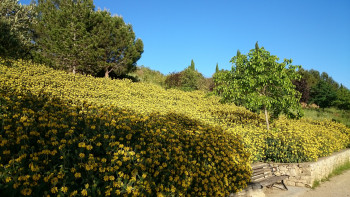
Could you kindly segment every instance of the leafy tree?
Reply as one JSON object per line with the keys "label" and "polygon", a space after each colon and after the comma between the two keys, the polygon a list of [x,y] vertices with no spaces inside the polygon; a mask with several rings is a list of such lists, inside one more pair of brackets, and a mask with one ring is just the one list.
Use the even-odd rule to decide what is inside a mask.
{"label": "leafy tree", "polygon": [[195,69],[195,65],[193,60],[191,60],[191,64],[187,68],[182,71],[178,73],[173,73],[166,77],[165,84],[167,88],[176,88],[180,89],[184,91],[205,90],[209,90],[210,88],[210,80],[205,78],[202,74]]}
{"label": "leafy tree", "polygon": [[193,66],[191,63],[191,66],[190,66],[183,71],[181,73],[181,89],[185,91],[201,90],[206,89],[205,84],[205,79],[203,75],[196,70],[193,70],[194,63]]}
{"label": "leafy tree", "polygon": [[92,35],[94,36],[94,47],[97,52],[96,57],[98,61],[99,68],[104,71],[104,76],[108,78],[110,73],[113,72],[117,75],[122,75],[136,70],[136,63],[140,58],[143,51],[143,43],[141,39],[135,39],[135,35],[132,28],[131,24],[125,24],[122,17],[116,16],[112,16],[108,11],[104,11],[98,10],[94,15]]}
{"label": "leafy tree", "polygon": [[284,113],[291,117],[297,117],[301,116],[301,107],[299,102],[300,98],[300,93],[294,89],[296,87],[292,84],[292,80],[301,78],[295,70],[301,66],[291,66],[292,60],[285,59],[282,63],[278,63],[279,57],[272,55],[262,47],[260,48],[256,42],[255,49],[250,50],[250,51],[247,55],[241,54],[238,50],[236,55],[230,60],[234,64],[232,70],[216,77],[215,81],[217,85],[216,89],[222,96],[222,100],[225,102],[233,102],[238,105],[242,105],[253,111],[264,110],[267,128],[269,130],[269,112],[272,113],[272,117],[277,117],[280,113]]}
{"label": "leafy tree", "polygon": [[334,102],[334,105],[338,107],[337,108],[345,110],[350,110],[350,90],[345,87],[342,85],[341,84],[339,88],[336,92],[337,98]]}
{"label": "leafy tree", "polygon": [[175,73],[172,73],[167,76],[166,75],[165,83],[165,87],[168,88],[179,88],[180,90],[181,86],[181,73],[177,72],[173,72]]}
{"label": "leafy tree", "polygon": [[91,74],[91,69],[94,66],[91,58],[94,51],[91,45],[92,42],[89,30],[92,29],[91,22],[91,16],[94,11],[93,0],[82,0],[78,1],[66,0],[38,0],[37,10],[39,15],[38,19],[38,23],[35,27],[36,36],[35,41],[39,49],[37,52],[38,58],[42,61],[56,68],[70,71],[73,73],[78,72]]}
{"label": "leafy tree", "polygon": [[0,3],[0,56],[3,57],[15,58],[15,59],[19,58],[23,59],[24,58],[30,57],[30,52],[34,46],[32,43],[33,36],[32,32],[31,24],[35,23],[35,19],[36,13],[33,5],[23,5],[19,4],[17,0],[1,0]]}
{"label": "leafy tree", "polygon": [[330,107],[336,99],[337,97],[336,90],[331,84],[326,82],[326,81],[321,80],[316,85],[311,88],[310,92],[311,102],[316,104],[322,108]]}

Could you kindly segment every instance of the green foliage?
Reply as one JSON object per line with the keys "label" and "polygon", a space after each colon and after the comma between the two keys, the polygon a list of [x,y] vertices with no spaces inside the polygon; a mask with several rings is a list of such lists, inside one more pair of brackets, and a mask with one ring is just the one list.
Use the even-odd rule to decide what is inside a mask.
{"label": "green foliage", "polygon": [[329,83],[326,83],[328,82],[321,80],[323,81],[319,81],[316,85],[312,87],[310,91],[310,95],[311,99],[310,100],[311,102],[316,104],[322,108],[324,108],[332,106],[334,101],[337,99],[336,89]]}
{"label": "green foliage", "polygon": [[148,67],[140,66],[141,67],[137,67],[137,69],[133,72],[129,74],[135,77],[141,82],[150,83],[159,85],[163,87],[165,86],[165,82],[166,76],[160,72],[158,71],[153,70]]}
{"label": "green foliage", "polygon": [[136,39],[131,25],[127,25],[120,16],[113,16],[107,11],[94,11],[93,0],[72,1],[70,0],[39,0],[37,8],[39,14],[38,23],[35,27],[36,36],[35,41],[39,48],[36,53],[36,59],[49,65],[55,68],[86,74],[97,75],[101,70],[107,78],[112,71],[116,76],[124,75],[136,69],[136,61],[140,58],[143,51],[143,44],[140,39]]}
{"label": "green foliage", "polygon": [[322,121],[323,120],[333,121],[341,123],[345,125],[350,128],[350,110],[342,110],[332,107],[333,108],[315,109],[304,109],[305,115],[306,118],[310,118],[310,119]]}
{"label": "green foliage", "polygon": [[74,2],[70,0],[61,0],[57,1],[51,0],[39,0],[37,3],[37,11],[39,15],[38,19],[38,23],[34,26],[36,35],[34,40],[38,46],[38,50],[36,52],[36,58],[55,68],[72,72],[91,73],[93,69],[96,73],[96,68],[94,67],[91,54],[95,52],[91,45],[92,41],[92,36],[90,33],[92,26],[91,16],[94,10],[93,0],[88,0],[78,1]]}
{"label": "green foliage", "polygon": [[197,70],[195,68],[195,64],[192,58],[191,63],[192,64],[188,67],[192,70]]}
{"label": "green foliage", "polygon": [[33,32],[31,26],[35,21],[36,13],[33,5],[23,5],[19,4],[17,0],[2,0],[0,3],[0,57],[9,58],[19,59],[30,58],[30,51],[34,46],[31,42],[33,38]]}
{"label": "green foliage", "polygon": [[216,73],[220,72],[219,71],[219,67],[217,62],[215,72]]}
{"label": "green foliage", "polygon": [[203,83],[205,79],[203,75],[196,70],[194,70],[192,66],[190,66],[183,71],[181,72],[181,76],[180,81],[181,85],[180,89],[187,91],[202,90],[206,87],[203,87],[204,84]]}
{"label": "green foliage", "polygon": [[284,113],[291,117],[300,117],[301,114],[299,101],[300,93],[296,91],[292,81],[299,78],[299,77],[295,70],[300,67],[291,65],[292,61],[285,59],[282,63],[278,63],[279,57],[272,55],[262,47],[261,49],[256,43],[255,49],[250,50],[249,55],[243,55],[238,51],[236,56],[232,58],[231,62],[234,64],[231,71],[216,75],[214,79],[216,91],[221,95],[224,102],[234,102],[235,104],[244,106],[252,111],[267,110],[271,112],[274,118],[278,117],[279,114]]}
{"label": "green foliage", "polygon": [[300,102],[310,103],[314,103],[324,108],[327,107],[337,107],[338,109],[342,109],[346,110],[350,109],[350,90],[334,81],[328,74],[324,72],[320,74],[317,70],[307,70],[301,69],[297,72],[303,77],[299,80],[292,81],[298,91],[302,94]]}
{"label": "green foliage", "polygon": [[95,55],[97,60],[98,60],[97,64],[100,69],[104,71],[105,77],[109,78],[109,73],[114,72],[117,76],[122,75],[136,70],[136,63],[140,58],[143,51],[143,43],[141,39],[135,39],[135,35],[132,28],[131,24],[125,24],[123,18],[119,16],[113,16],[107,11],[102,11],[100,10],[94,13],[92,36],[93,34],[94,49],[98,52]]}
{"label": "green foliage", "polygon": [[339,89],[338,89],[336,93],[337,97],[337,98],[333,103],[337,108],[345,110],[350,110],[350,90],[345,87],[341,85]]}
{"label": "green foliage", "polygon": [[203,90],[208,91],[210,88],[211,83],[210,80],[206,79],[202,74],[195,69],[195,65],[192,59],[191,61],[191,65],[186,68],[186,69],[179,73],[173,73],[167,76],[166,80],[165,81],[166,88],[176,88],[185,91]]}

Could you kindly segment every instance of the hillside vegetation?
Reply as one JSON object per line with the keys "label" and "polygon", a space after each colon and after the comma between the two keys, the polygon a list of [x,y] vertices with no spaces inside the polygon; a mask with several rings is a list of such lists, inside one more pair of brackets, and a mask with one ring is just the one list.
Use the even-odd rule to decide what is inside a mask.
{"label": "hillside vegetation", "polygon": [[290,120],[282,117],[272,122],[270,131],[265,129],[263,117],[233,104],[221,104],[217,96],[209,96],[200,91],[186,92],[174,89],[164,89],[159,86],[146,83],[134,83],[129,80],[114,80],[74,74],[69,74],[25,61],[16,61],[10,66],[0,63],[1,136],[0,157],[1,161],[0,190],[15,188],[23,195],[31,195],[37,186],[49,193],[73,194],[78,192],[82,195],[119,193],[149,196],[156,193],[160,195],[192,195],[197,194],[220,196],[243,189],[250,178],[250,163],[256,161],[296,162],[311,161],[348,147],[350,143],[350,129],[341,124],[329,121],[314,121],[306,119]]}

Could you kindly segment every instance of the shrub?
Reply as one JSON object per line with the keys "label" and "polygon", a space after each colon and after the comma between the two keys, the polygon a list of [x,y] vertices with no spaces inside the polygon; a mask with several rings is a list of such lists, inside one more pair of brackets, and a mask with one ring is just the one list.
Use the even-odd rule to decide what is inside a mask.
{"label": "shrub", "polygon": [[206,125],[182,115],[172,113],[164,115],[157,113],[152,113],[148,115],[141,115],[129,110],[122,109],[112,106],[101,106],[86,102],[74,102],[70,100],[62,100],[44,93],[33,94],[22,86],[21,93],[9,88],[0,90],[1,113],[0,122],[1,133],[0,138],[0,190],[3,194],[17,196],[21,194],[31,196],[56,195],[100,196],[117,195],[138,196],[171,195],[222,196],[239,190],[246,186],[250,176],[250,167],[248,156],[239,138],[220,129]]}
{"label": "shrub", "polygon": [[[185,92],[175,89],[165,89],[157,85],[145,83],[133,83],[129,80],[115,80],[79,75],[73,75],[47,68],[42,65],[34,65],[30,63],[17,61],[10,68],[1,62],[0,69],[0,89],[4,91],[13,91],[17,94],[27,91],[34,95],[46,94],[53,98],[58,98],[64,101],[70,101],[71,105],[79,105],[84,102],[105,108],[116,106],[143,116],[149,116],[156,113],[163,117],[173,113],[179,116],[191,117],[191,119],[214,128],[222,129],[227,133],[242,136],[244,147],[250,153],[252,161],[262,161],[267,160],[284,162],[316,160],[320,157],[329,155],[333,152],[349,146],[350,142],[350,129],[341,124],[327,121],[314,121],[306,119],[296,120],[289,120],[283,117],[275,120],[271,127],[271,131],[267,131],[264,126],[264,118],[260,115],[251,112],[242,107],[238,107],[232,104],[221,104],[217,96],[209,96],[201,91]],[[282,155],[277,152],[281,146],[286,146]]]}

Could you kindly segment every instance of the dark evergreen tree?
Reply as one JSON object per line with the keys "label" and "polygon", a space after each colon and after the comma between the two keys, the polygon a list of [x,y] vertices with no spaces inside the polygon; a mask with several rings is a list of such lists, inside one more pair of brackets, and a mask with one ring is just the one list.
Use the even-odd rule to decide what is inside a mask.
{"label": "dark evergreen tree", "polygon": [[136,39],[131,25],[125,23],[121,17],[117,16],[113,16],[107,11],[94,11],[93,0],[81,0],[77,1],[67,0],[39,0],[37,8],[39,14],[38,23],[35,27],[36,33],[35,43],[39,46],[36,54],[38,60],[59,69],[86,74],[97,75],[98,72],[102,71],[104,76],[108,77],[112,71],[116,77],[122,76],[136,69],[136,63],[140,58],[143,51],[143,44],[140,39]]}
{"label": "dark evergreen tree", "polygon": [[91,22],[91,16],[94,11],[93,0],[81,0],[77,1],[67,0],[38,0],[37,10],[39,15],[38,19],[38,23],[35,27],[36,36],[35,41],[38,47],[37,55],[40,60],[56,68],[67,70],[73,73],[78,72],[91,74],[91,69],[94,65],[91,59],[93,51],[91,44],[92,43],[90,30],[92,29]]}
{"label": "dark evergreen tree", "polygon": [[193,70],[195,70],[195,64],[192,58],[191,63],[191,64],[189,68]]}
{"label": "dark evergreen tree", "polygon": [[337,108],[345,110],[350,110],[350,90],[345,87],[342,85],[340,85],[340,86],[336,93],[337,97],[338,98],[334,101],[334,105],[338,107]]}
{"label": "dark evergreen tree", "polygon": [[1,0],[0,3],[0,56],[6,58],[12,58],[19,59],[30,58],[30,52],[34,46],[32,42],[33,36],[33,32],[31,28],[31,24],[35,23],[35,19],[36,13],[34,9],[35,5],[23,5],[19,4],[17,0]]}
{"label": "dark evergreen tree", "polygon": [[316,104],[322,108],[330,107],[337,98],[336,91],[333,86],[325,81],[321,80],[319,83],[312,87],[310,91],[310,95],[311,99],[310,100],[311,102]]}
{"label": "dark evergreen tree", "polygon": [[136,68],[136,63],[140,58],[143,51],[143,43],[141,39],[136,39],[131,25],[125,23],[122,17],[117,16],[113,16],[107,11],[102,11],[100,10],[95,13],[93,23],[94,25],[92,30],[94,38],[94,47],[96,52],[96,60],[98,61],[99,69],[103,71],[105,77],[109,77],[111,72],[115,73],[117,76],[124,75],[135,70]]}

